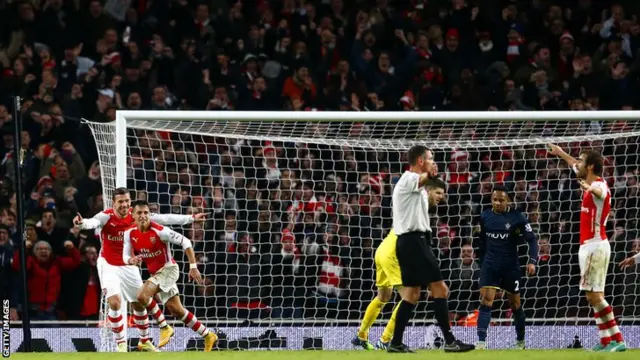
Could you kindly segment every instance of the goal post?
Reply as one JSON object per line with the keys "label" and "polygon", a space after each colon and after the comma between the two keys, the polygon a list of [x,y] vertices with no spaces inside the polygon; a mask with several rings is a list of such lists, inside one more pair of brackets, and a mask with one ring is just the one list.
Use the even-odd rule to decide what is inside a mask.
{"label": "goal post", "polygon": [[[575,156],[580,149],[593,148],[605,154],[605,175],[614,195],[608,229],[613,249],[607,297],[626,324],[636,324],[640,317],[640,296],[627,288],[640,280],[639,269],[620,271],[612,263],[640,248],[640,233],[636,233],[638,210],[637,178],[639,165],[640,111],[450,112],[372,112],[118,111],[113,123],[87,122],[96,141],[100,161],[105,207],[111,206],[111,192],[117,187],[130,187],[133,198],[146,198],[157,212],[179,214],[208,212],[210,222],[176,229],[193,240],[201,271],[207,280],[206,288],[194,288],[184,277],[179,280],[185,304],[203,322],[211,325],[249,320],[254,323],[311,326],[356,325],[375,294],[373,253],[391,227],[391,188],[406,166],[404,152],[418,143],[433,148],[442,178],[448,184],[447,197],[433,216],[435,246],[450,293],[450,306],[459,332],[470,333],[478,303],[478,265],[473,251],[479,213],[487,207],[492,184],[505,184],[514,196],[514,204],[527,215],[538,236],[541,260],[538,276],[522,278],[523,302],[529,323],[547,326],[590,324],[592,313],[578,290],[577,227],[580,208],[580,190],[571,171],[557,159],[546,155],[546,143],[564,144]],[[434,317],[427,301],[417,309],[413,324],[429,324]],[[494,323],[511,322],[506,303],[496,301]],[[386,306],[378,324],[390,317],[392,306]],[[184,265],[186,260],[178,249],[174,249],[176,261]],[[574,334],[562,340],[569,344]],[[381,331],[377,325],[371,336]]]}

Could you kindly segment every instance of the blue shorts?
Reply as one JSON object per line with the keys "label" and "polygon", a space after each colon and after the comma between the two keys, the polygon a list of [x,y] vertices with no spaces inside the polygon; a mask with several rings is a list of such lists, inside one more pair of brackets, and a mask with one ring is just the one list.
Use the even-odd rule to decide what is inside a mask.
{"label": "blue shorts", "polygon": [[501,268],[485,264],[481,269],[481,273],[479,283],[479,287],[489,287],[503,290],[513,294],[520,294],[521,278],[522,275],[520,269],[516,268],[508,269]]}

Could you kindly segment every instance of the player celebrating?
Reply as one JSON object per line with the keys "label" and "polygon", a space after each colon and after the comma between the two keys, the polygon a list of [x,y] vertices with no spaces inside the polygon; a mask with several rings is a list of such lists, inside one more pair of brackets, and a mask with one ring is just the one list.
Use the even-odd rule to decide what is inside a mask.
{"label": "player celebrating", "polygon": [[[147,201],[137,201],[133,209],[133,215],[135,226],[125,231],[124,238],[123,262],[130,265],[139,265],[142,261],[146,264],[151,276],[138,291],[137,299],[140,304],[147,306],[156,295],[173,316],[182,320],[182,322],[204,338],[204,351],[210,352],[218,337],[195,318],[193,314],[184,308],[180,301],[179,292],[176,283],[179,277],[180,270],[172,256],[169,243],[182,246],[188,258],[190,267],[189,278],[202,286],[202,278],[197,266],[195,255],[190,240],[176,232],[151,221],[151,215]],[[132,258],[131,254],[138,254]]]}
{"label": "player celebrating", "polygon": [[[375,256],[377,295],[368,306],[357,335],[352,341],[353,345],[362,347],[367,350],[371,350],[375,347],[368,340],[369,331],[373,323],[384,307],[391,299],[394,287],[399,287],[402,283],[401,275],[396,254],[397,235],[395,233],[394,228],[390,231],[376,251]],[[442,181],[437,178],[429,179],[427,186],[430,206],[437,206],[444,197],[446,185]],[[381,338],[376,343],[375,348],[379,349],[388,349],[395,327],[397,313],[399,306],[397,305],[394,309],[391,317],[385,328]]]}
{"label": "player celebrating", "polygon": [[620,262],[619,265],[621,269],[625,269],[628,267],[635,265],[640,264],[640,253],[637,254],[631,257],[629,257]]}
{"label": "player celebrating", "polygon": [[492,308],[497,289],[502,289],[506,291],[512,309],[517,339],[517,348],[525,349],[525,313],[521,306],[520,291],[521,274],[518,253],[519,238],[523,235],[529,246],[529,262],[527,266],[527,274],[531,276],[535,274],[535,266],[537,262],[537,241],[530,225],[523,214],[509,206],[510,200],[506,189],[501,186],[495,186],[491,196],[492,209],[485,210],[480,218],[479,253],[481,268],[481,274],[479,283],[481,302],[477,327],[478,341],[476,349],[487,349],[486,340],[487,332],[491,319]]}
{"label": "player celebrating", "polygon": [[[121,311],[121,293],[127,301],[132,302],[136,324],[140,332],[140,341],[137,348],[142,351],[157,351],[153,345],[148,339],[148,319],[147,310],[153,315],[160,328],[160,336],[159,347],[166,345],[173,335],[174,331],[167,323],[162,312],[155,301],[151,301],[146,309],[135,301],[138,289],[143,285],[139,269],[123,262],[123,232],[133,225],[131,214],[131,200],[129,191],[125,188],[116,188],[112,197],[112,208],[101,212],[90,219],[84,219],[78,214],[72,222],[82,230],[100,228],[100,235],[102,246],[97,263],[98,273],[109,307],[108,317],[117,345],[117,352],[127,352],[124,328],[126,317]],[[207,214],[185,215],[163,215],[153,214],[152,221],[167,225],[185,225],[196,221],[200,222],[205,220]]]}
{"label": "player celebrating", "polygon": [[601,342],[594,347],[593,351],[617,352],[626,350],[626,345],[615,320],[612,308],[605,299],[604,294],[607,272],[611,254],[611,248],[606,235],[606,225],[611,206],[611,194],[605,180],[601,177],[604,163],[603,155],[594,151],[583,151],[577,161],[557,145],[549,144],[549,153],[560,157],[573,169],[577,176],[581,187],[584,192],[581,206],[579,263],[581,275],[580,290],[585,290],[587,302],[594,308],[596,323],[598,325]]}
{"label": "player celebrating", "polygon": [[442,278],[438,261],[431,249],[431,230],[428,209],[429,202],[427,192],[425,188],[430,178],[435,176],[437,172],[437,167],[433,160],[433,153],[424,146],[416,145],[408,150],[408,158],[411,168],[403,174],[394,188],[392,197],[393,227],[398,237],[396,247],[396,254],[400,271],[402,288],[398,291],[402,299],[396,312],[396,323],[392,339],[387,351],[398,353],[414,352],[403,344],[403,335],[407,324],[419,299],[422,287],[428,286],[434,298],[435,317],[444,337],[445,343],[444,352],[466,352],[474,349],[473,345],[465,344],[455,339],[450,327],[447,299],[448,295],[448,288]]}

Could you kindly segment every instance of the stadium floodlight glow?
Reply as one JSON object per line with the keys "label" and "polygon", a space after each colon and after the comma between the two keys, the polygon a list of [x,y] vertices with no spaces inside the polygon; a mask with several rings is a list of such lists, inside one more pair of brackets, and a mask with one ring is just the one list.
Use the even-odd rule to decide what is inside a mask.
{"label": "stadium floodlight glow", "polygon": [[[182,229],[196,244],[204,275],[214,281],[212,293],[195,289],[183,280],[185,304],[204,323],[251,318],[271,324],[356,322],[374,295],[373,251],[391,224],[389,220],[391,185],[404,168],[403,152],[413,145],[422,144],[434,149],[436,162],[449,187],[447,201],[440,206],[434,228],[446,283],[450,286],[451,311],[460,316],[460,324],[466,324],[462,314],[472,314],[478,305],[477,264],[471,259],[461,257],[463,244],[472,244],[477,217],[487,200],[492,184],[506,181],[513,194],[515,205],[528,215],[543,248],[537,276],[525,280],[523,298],[529,320],[550,325],[591,321],[590,310],[577,291],[579,278],[577,255],[580,195],[568,169],[553,157],[547,158],[545,143],[561,143],[573,150],[590,147],[603,152],[608,160],[604,172],[615,196],[609,227],[626,223],[628,229],[635,228],[639,208],[624,199],[628,193],[625,184],[639,167],[640,111],[420,112],[305,112],[187,111],[117,111],[115,123],[87,122],[96,140],[100,162],[105,207],[111,206],[111,195],[116,186],[137,190],[133,197],[145,196],[158,212],[187,213],[202,209],[214,218],[208,226]],[[623,320],[640,318],[637,295],[624,290],[622,285],[606,289],[609,302],[622,311]],[[312,233],[293,227],[291,232],[298,246],[291,254],[279,247],[290,219],[296,224],[314,224]],[[638,269],[610,275],[620,285],[636,281]],[[434,318],[424,305],[416,310],[416,322],[429,322]],[[502,307],[494,322],[508,321],[507,306]],[[327,261],[335,265],[329,255],[338,257],[338,266],[326,266]],[[328,270],[333,281],[328,289],[325,283]],[[336,297],[324,302],[323,291]],[[387,319],[392,309],[389,304],[383,314]]]}

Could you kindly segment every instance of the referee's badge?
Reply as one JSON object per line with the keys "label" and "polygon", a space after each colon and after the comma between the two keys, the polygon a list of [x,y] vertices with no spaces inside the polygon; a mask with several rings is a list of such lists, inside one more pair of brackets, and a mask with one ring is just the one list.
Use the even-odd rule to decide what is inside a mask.
{"label": "referee's badge", "polygon": [[511,226],[511,224],[510,223],[506,223],[505,226],[506,230],[509,230]]}

